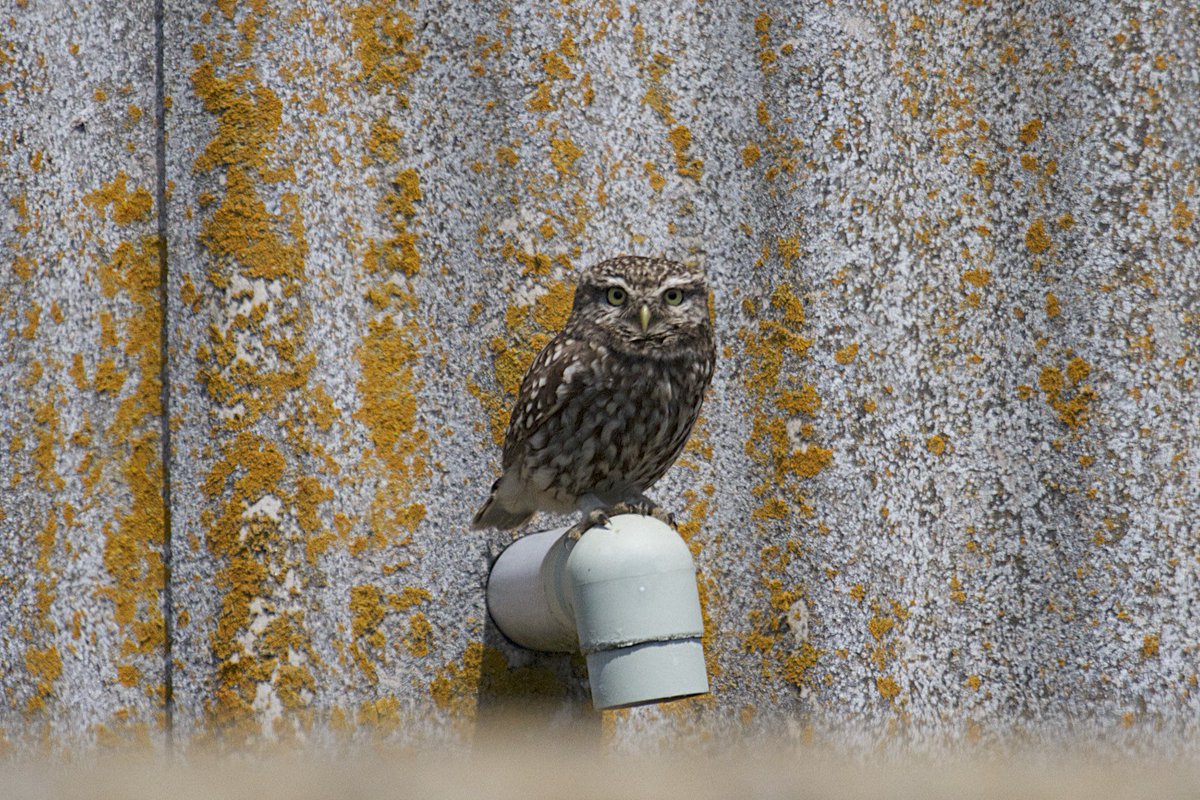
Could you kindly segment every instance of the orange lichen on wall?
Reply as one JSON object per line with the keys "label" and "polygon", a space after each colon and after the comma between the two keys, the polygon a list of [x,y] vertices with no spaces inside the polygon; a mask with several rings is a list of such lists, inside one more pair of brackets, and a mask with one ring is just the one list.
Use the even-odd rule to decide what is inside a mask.
{"label": "orange lichen on wall", "polygon": [[898,648],[895,638],[902,624],[909,616],[909,611],[902,603],[893,600],[886,604],[872,599],[871,606],[872,615],[867,622],[867,630],[872,639],[868,644],[866,656],[875,669],[881,672],[886,669],[888,663],[896,658]]}
{"label": "orange lichen on wall", "polygon": [[145,187],[137,187],[131,190],[126,187],[130,177],[122,170],[112,181],[85,195],[82,201],[94,210],[102,220],[105,216],[106,210],[111,210],[111,220],[119,225],[128,225],[136,222],[149,220],[152,210],[152,198],[150,193]]}
{"label": "orange lichen on wall", "polygon": [[[752,490],[759,504],[750,515],[759,526],[794,525],[796,519],[812,515],[812,508],[803,495],[802,483],[819,475],[833,460],[833,451],[814,442],[796,440],[813,435],[807,422],[794,431],[789,424],[798,416],[813,417],[822,405],[814,385],[795,380],[795,362],[806,357],[812,341],[802,334],[805,318],[803,305],[789,283],[775,285],[765,309],[748,300],[743,309],[752,317],[758,317],[755,326],[739,332],[747,362],[743,382],[755,406],[746,452],[764,473],[763,480]],[[797,540],[789,540],[784,551],[770,544],[761,551],[762,583],[767,595],[766,607],[749,611],[750,633],[743,638],[743,649],[760,654],[764,676],[770,680],[780,680],[797,686],[811,681],[811,671],[822,654],[807,638],[807,624],[795,629],[797,615],[808,618],[804,587],[787,585],[788,566],[801,547]],[[857,345],[842,354],[846,364],[853,359]]]}
{"label": "orange lichen on wall", "polygon": [[200,297],[212,294],[228,313],[224,323],[208,326],[208,340],[196,345],[197,377],[205,392],[215,452],[202,484],[211,509],[199,514],[205,542],[216,566],[215,585],[221,599],[208,637],[216,665],[211,698],[204,704],[212,734],[223,734],[231,747],[267,735],[289,740],[312,725],[313,670],[321,665],[310,643],[303,613],[293,599],[304,587],[309,571],[295,569],[293,550],[310,554],[309,547],[290,547],[294,541],[320,537],[320,505],[332,496],[314,469],[335,472],[337,467],[310,433],[331,427],[328,397],[310,383],[316,360],[306,347],[306,311],[299,301],[308,249],[299,195],[279,185],[296,179],[289,159],[275,157],[282,126],[283,101],[261,81],[253,63],[261,6],[236,8],[230,3],[225,18],[242,20],[192,52],[201,62],[192,74],[192,89],[215,120],[216,132],[194,163],[195,172],[208,175],[213,191],[200,193],[200,241],[209,256],[205,292],[189,278],[181,291],[195,314],[201,310]]}
{"label": "orange lichen on wall", "polygon": [[1183,200],[1179,200],[1172,209],[1171,216],[1171,224],[1174,229],[1181,232],[1188,228],[1192,223],[1195,217],[1195,213],[1191,210]]}
{"label": "orange lichen on wall", "polygon": [[1042,121],[1038,118],[1034,118],[1019,129],[1019,138],[1022,143],[1026,145],[1032,145],[1038,138],[1043,125]]}
{"label": "orange lichen on wall", "polygon": [[[414,366],[419,357],[418,344],[425,340],[415,319],[400,324],[390,315],[368,323],[368,332],[358,350],[358,358],[362,371],[358,386],[361,399],[355,417],[367,427],[373,447],[373,456],[386,470],[394,484],[391,492],[392,498],[403,502],[429,474],[428,455],[428,435],[417,426],[417,406],[416,391],[423,385],[414,376]],[[412,531],[424,516],[424,508],[418,503],[405,503],[399,508],[390,500],[383,505],[390,511],[374,521],[384,524],[374,532],[386,539],[399,538],[401,529]]]}
{"label": "orange lichen on wall", "polygon": [[370,583],[351,587],[349,602],[351,617],[351,640],[347,648],[352,660],[371,684],[378,684],[378,667],[387,665],[387,640],[385,631],[394,628],[387,620],[388,612],[408,613],[408,634],[400,640],[407,652],[414,657],[425,657],[432,649],[433,629],[427,618],[416,607],[433,599],[427,589],[406,586],[401,593],[387,593]]}
{"label": "orange lichen on wall", "polygon": [[853,362],[857,355],[859,348],[859,343],[851,343],[839,349],[835,353],[835,361],[842,365],[847,365]]}
{"label": "orange lichen on wall", "polygon": [[[425,507],[410,497],[429,476],[429,435],[418,426],[418,393],[424,384],[416,372],[426,340],[419,318],[419,302],[409,280],[421,270],[421,258],[413,228],[423,196],[418,170],[403,163],[402,131],[394,127],[386,114],[373,120],[367,146],[383,169],[393,173],[376,207],[386,220],[387,234],[382,240],[368,240],[362,266],[369,277],[367,295],[376,311],[356,352],[362,373],[357,383],[360,400],[353,417],[366,427],[373,448],[361,467],[373,472],[378,464],[388,479],[377,483],[369,517],[372,542],[380,545],[404,541],[425,516]],[[362,5],[349,12],[357,57],[371,90],[386,92],[406,107],[408,82],[422,64],[424,51],[416,42],[411,17],[387,4],[378,2]]]}
{"label": "orange lichen on wall", "polygon": [[[686,125],[679,124],[671,106],[674,95],[664,84],[674,60],[663,52],[648,53],[645,43],[644,30],[639,22],[634,31],[634,47],[640,73],[644,76],[647,86],[640,103],[650,108],[668,129],[666,139],[671,148],[678,175],[699,180],[703,175],[703,160],[691,156],[692,132]],[[656,192],[662,188],[662,184],[651,183]],[[659,175],[659,181],[665,182]]]}
{"label": "orange lichen on wall", "polygon": [[575,165],[579,158],[583,156],[583,151],[569,138],[551,138],[550,143],[550,160],[556,171],[562,176],[573,175],[577,174]]}
{"label": "orange lichen on wall", "polygon": [[1046,231],[1044,220],[1042,218],[1038,218],[1031,223],[1027,229],[1024,240],[1027,248],[1030,252],[1036,255],[1044,252],[1051,247],[1051,240]]}
{"label": "orange lichen on wall", "polygon": [[1091,365],[1081,357],[1076,356],[1067,363],[1065,378],[1062,370],[1055,366],[1044,366],[1039,375],[1038,383],[1048,404],[1058,413],[1060,421],[1072,428],[1078,428],[1087,424],[1090,414],[1090,406],[1096,395],[1095,389],[1084,382],[1091,373]]}
{"label": "orange lichen on wall", "polygon": [[890,676],[886,676],[877,677],[876,682],[877,691],[885,699],[891,701],[895,699],[899,694],[901,690],[899,684]]}
{"label": "orange lichen on wall", "polygon": [[[97,451],[116,454],[110,470],[103,457],[93,460],[96,477],[102,480],[116,472],[121,482],[106,488],[117,497],[127,493],[128,504],[102,525],[104,538],[102,562],[109,578],[97,589],[97,596],[111,603],[113,619],[120,635],[111,674],[126,688],[139,687],[159,704],[165,699],[160,660],[167,644],[161,596],[166,577],[163,554],[166,539],[161,452],[161,335],[163,316],[159,293],[162,270],[162,250],[157,236],[147,235],[117,243],[108,257],[98,257],[99,290],[104,298],[126,297],[135,311],[119,320],[102,312],[100,351],[111,351],[98,360],[93,390],[120,398],[108,427],[100,433],[108,443]],[[127,189],[128,177],[123,171],[110,182],[82,198],[102,222],[109,212],[113,222],[124,227],[151,220],[152,197],[146,188]],[[119,717],[110,727],[109,735],[116,738],[118,730],[137,738],[145,724]],[[135,376],[130,390],[127,377]],[[75,385],[88,388],[78,378]]]}
{"label": "orange lichen on wall", "polygon": [[51,694],[53,685],[62,674],[62,660],[57,647],[52,645],[47,647],[29,647],[25,654],[25,666],[28,673],[36,682],[35,690],[26,703],[25,713],[34,713],[44,708],[46,699]]}
{"label": "orange lichen on wall", "polygon": [[760,551],[760,569],[763,576],[762,582],[767,594],[766,608],[754,608],[748,613],[749,632],[743,635],[741,644],[743,651],[757,653],[761,657],[762,675],[768,680],[782,680],[796,687],[812,684],[811,670],[825,652],[809,642],[806,619],[808,614],[806,592],[802,587],[788,588],[783,579],[793,559],[801,553],[801,544],[792,538],[782,548],[775,544],[768,545]]}
{"label": "orange lichen on wall", "polygon": [[1150,634],[1145,636],[1142,643],[1141,652],[1144,658],[1152,658],[1159,654],[1160,645],[1159,636],[1154,634]]}

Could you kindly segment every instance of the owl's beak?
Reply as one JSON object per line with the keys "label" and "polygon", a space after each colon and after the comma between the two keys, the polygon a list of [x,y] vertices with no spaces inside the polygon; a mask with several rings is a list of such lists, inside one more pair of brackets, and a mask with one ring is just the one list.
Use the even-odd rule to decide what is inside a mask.
{"label": "owl's beak", "polygon": [[648,305],[642,305],[640,311],[639,317],[641,326],[643,332],[647,332],[651,317],[651,313]]}

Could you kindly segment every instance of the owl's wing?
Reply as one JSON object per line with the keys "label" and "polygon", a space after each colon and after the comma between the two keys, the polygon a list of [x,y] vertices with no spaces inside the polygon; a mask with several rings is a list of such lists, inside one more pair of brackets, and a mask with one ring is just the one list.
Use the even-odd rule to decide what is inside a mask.
{"label": "owl's wing", "polygon": [[589,386],[592,372],[587,366],[592,349],[586,342],[560,334],[550,341],[537,356],[523,379],[507,430],[503,449],[502,464],[505,470],[509,469],[519,456],[525,442],[548,420],[553,418],[566,403],[583,392]]}

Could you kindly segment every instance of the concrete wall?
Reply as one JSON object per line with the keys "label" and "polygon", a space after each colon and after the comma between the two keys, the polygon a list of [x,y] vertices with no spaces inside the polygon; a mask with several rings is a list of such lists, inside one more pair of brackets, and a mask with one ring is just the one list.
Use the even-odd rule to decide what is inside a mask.
{"label": "concrete wall", "polygon": [[[1128,748],[1183,749],[1200,729],[1200,571],[1198,389],[1200,16],[1189,4],[625,3],[166,1],[157,33],[153,5],[18,0],[0,15],[0,373],[5,388],[0,406],[0,741],[20,749],[84,748],[131,740],[155,747],[304,741],[461,739],[504,708],[538,709],[548,725],[579,727],[630,742],[772,730],[815,742],[941,746],[1098,738]],[[666,707],[597,715],[589,709],[582,660],[515,650],[488,623],[482,598],[487,562],[509,537],[466,530],[495,473],[507,409],[527,362],[565,318],[578,268],[625,251],[702,260],[713,278],[721,360],[702,424],[684,457],[654,493],[675,511],[700,566],[713,696]]]}

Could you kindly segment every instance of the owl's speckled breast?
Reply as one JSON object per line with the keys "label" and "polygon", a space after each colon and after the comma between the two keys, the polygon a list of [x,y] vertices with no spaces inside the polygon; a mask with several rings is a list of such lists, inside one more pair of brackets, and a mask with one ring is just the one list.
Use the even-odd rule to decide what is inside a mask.
{"label": "owl's speckled breast", "polygon": [[688,358],[664,360],[638,359],[597,359],[586,388],[566,402],[559,412],[529,438],[521,472],[531,488],[564,511],[573,510],[578,496],[591,493],[608,502],[617,502],[632,492],[643,492],[664,474],[683,448],[699,410],[711,368]]}

